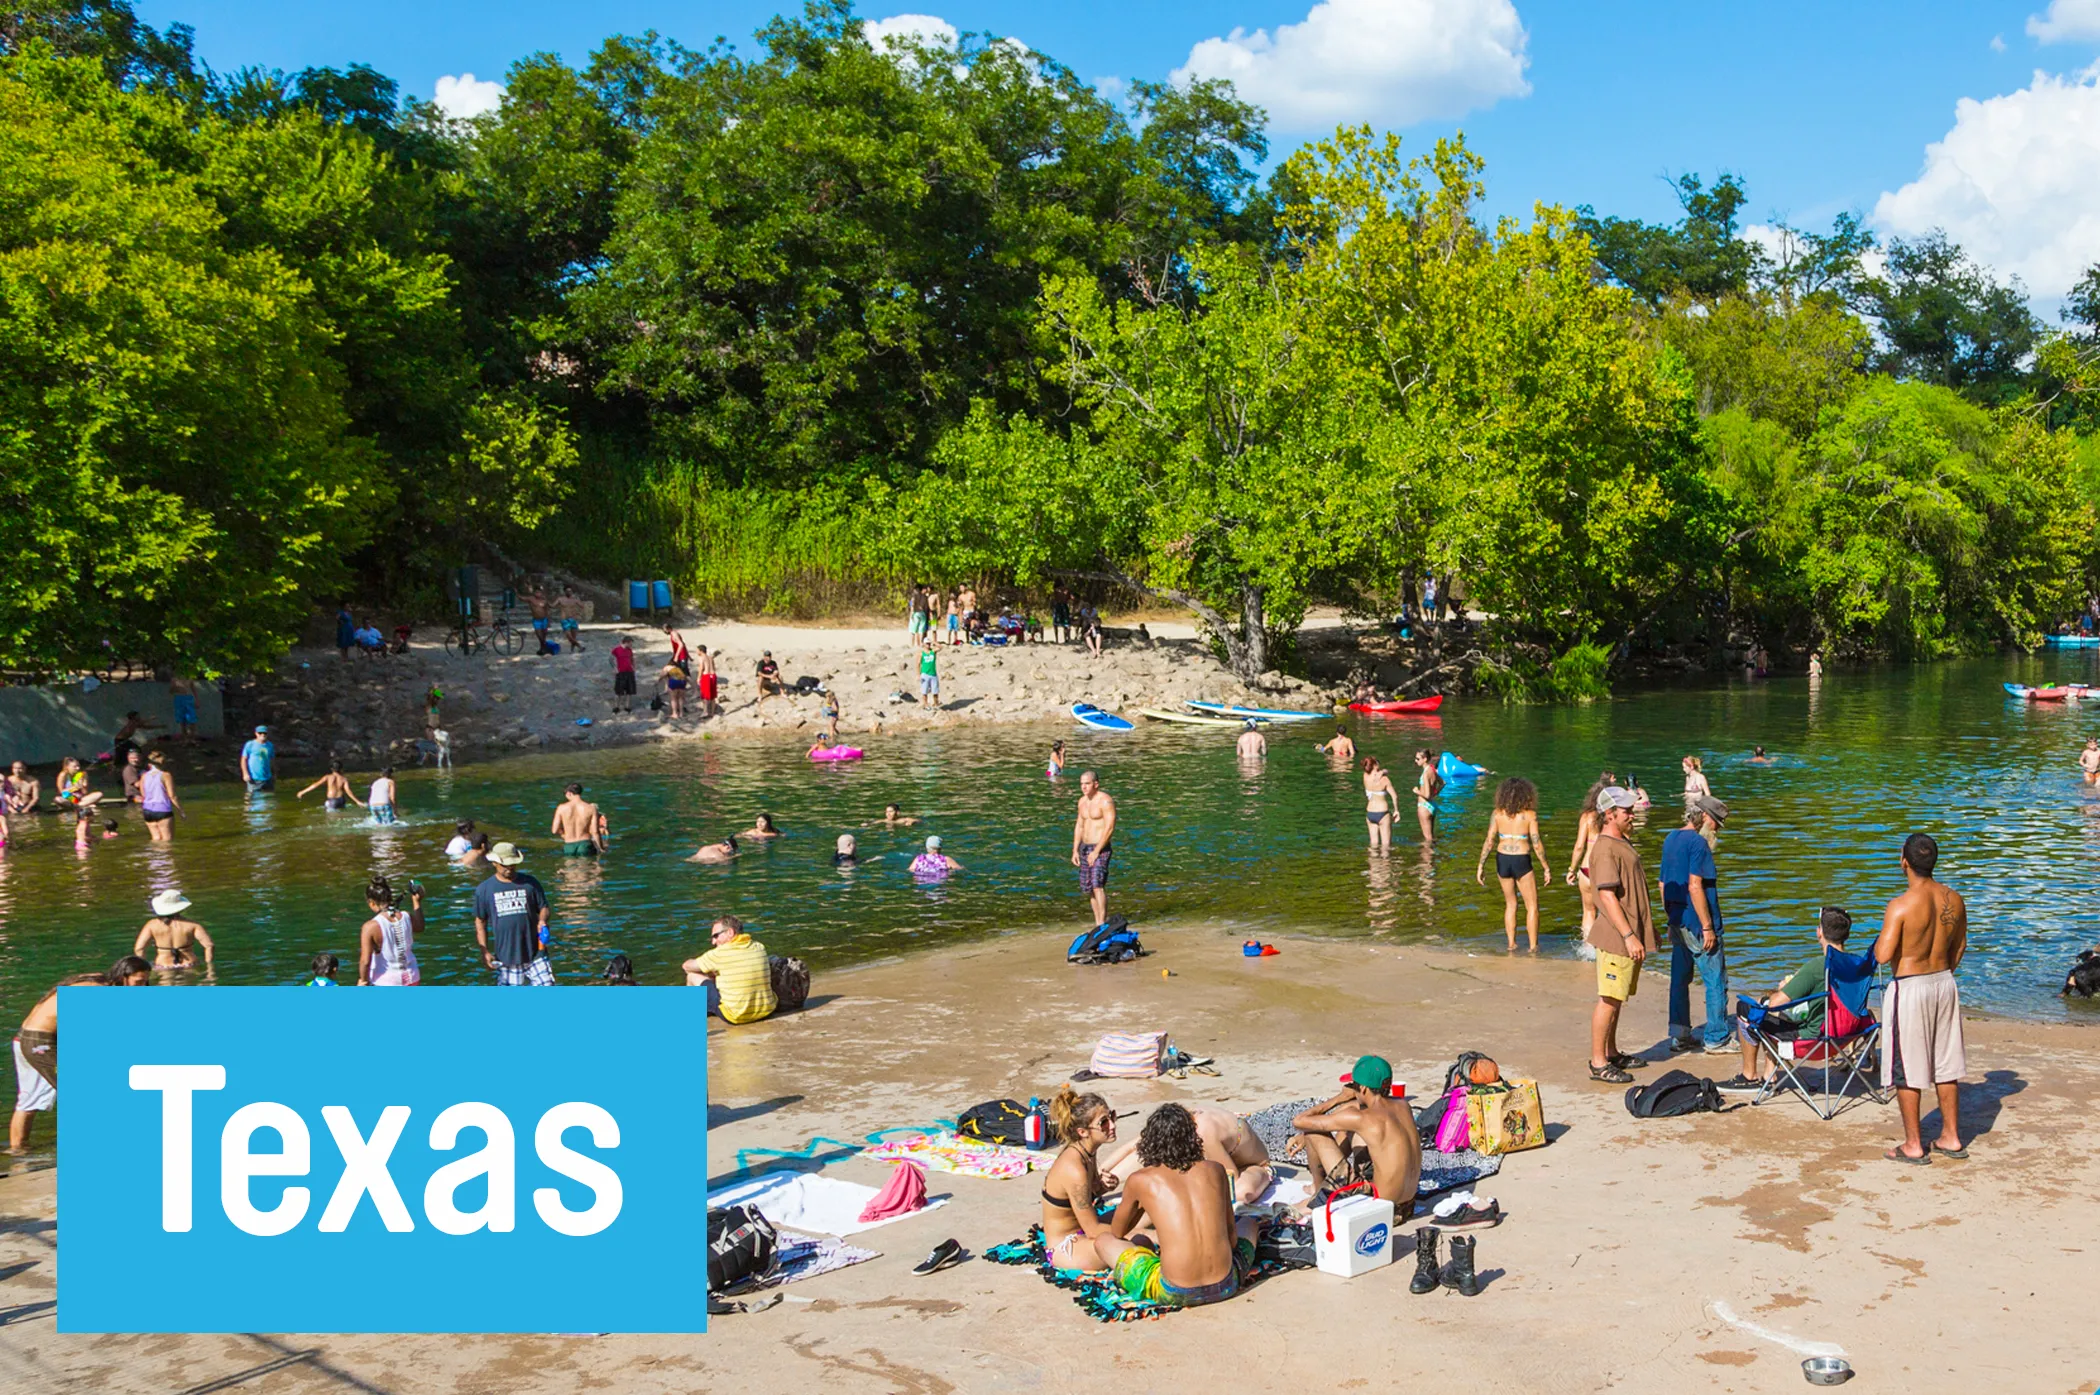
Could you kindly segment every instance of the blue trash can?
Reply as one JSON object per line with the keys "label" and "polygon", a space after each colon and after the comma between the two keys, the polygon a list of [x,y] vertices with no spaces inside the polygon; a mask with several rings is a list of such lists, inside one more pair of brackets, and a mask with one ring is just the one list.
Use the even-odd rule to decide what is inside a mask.
{"label": "blue trash can", "polygon": [[645,616],[649,610],[649,586],[647,582],[630,580],[627,583],[627,608],[632,616]]}
{"label": "blue trash can", "polygon": [[671,584],[666,580],[658,580],[652,583],[651,596],[654,608],[668,614],[673,608]]}

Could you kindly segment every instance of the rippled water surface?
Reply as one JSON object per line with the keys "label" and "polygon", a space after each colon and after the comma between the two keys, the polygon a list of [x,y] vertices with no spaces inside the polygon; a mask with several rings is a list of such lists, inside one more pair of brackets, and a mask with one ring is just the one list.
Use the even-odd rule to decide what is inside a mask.
{"label": "rippled water surface", "polygon": [[[0,1012],[11,1026],[52,981],[127,953],[155,889],[179,885],[218,942],[220,983],[296,983],[314,950],[336,951],[352,980],[364,881],[373,872],[421,877],[433,900],[419,955],[429,982],[483,982],[471,928],[471,876],[448,866],[441,850],[458,815],[523,844],[554,905],[556,967],[571,982],[594,976],[612,951],[630,953],[645,981],[674,982],[678,960],[705,947],[708,919],[725,910],[746,918],[769,946],[825,967],[1022,927],[1084,928],[1086,912],[1067,859],[1078,768],[1096,767],[1121,806],[1111,904],[1139,925],[1176,917],[1269,932],[1445,939],[1500,952],[1500,892],[1472,878],[1495,776],[1445,792],[1439,845],[1427,854],[1403,808],[1389,860],[1365,854],[1359,780],[1311,750],[1329,727],[1277,728],[1264,765],[1242,769],[1229,730],[1149,726],[1124,736],[1048,726],[883,738],[858,765],[811,766],[798,747],[706,742],[670,749],[581,750],[400,775],[403,824],[385,828],[290,797],[304,777],[251,800],[235,785],[189,782],[174,843],[154,847],[130,813],[122,837],[77,856],[57,818],[18,820],[16,843],[0,856]],[[1526,709],[1459,701],[1438,719],[1350,720],[1358,742],[1408,781],[1411,749],[1425,743],[1536,781],[1557,882],[1545,894],[1541,952],[1566,954],[1580,915],[1575,893],[1560,884],[1576,803],[1601,766],[1639,775],[1659,804],[1636,839],[1651,867],[1682,787],[1676,758],[1697,751],[1735,816],[1718,851],[1734,978],[1763,987],[1792,966],[1820,903],[1844,904],[1870,929],[1900,885],[1899,842],[1921,828],[1942,840],[1944,878],[1970,898],[1973,934],[1963,993],[1980,1007],[2027,1018],[2100,1018],[2053,995],[2069,957],[2096,939],[2092,913],[2100,866],[2100,796],[2080,783],[2074,761],[2085,736],[2100,732],[2100,706],[2024,705],[2001,694],[2002,679],[2090,678],[2095,661],[2078,655],[1835,673],[1814,690],[1803,680],[1641,692],[1582,709]],[[559,858],[547,824],[563,783],[580,778],[613,819],[614,849],[602,863]],[[769,810],[789,835],[719,869],[682,861],[704,837],[744,829]],[[929,831],[966,867],[943,885],[917,885],[905,865]],[[855,830],[870,860],[848,875],[829,867],[837,833]],[[1056,735],[1069,742],[1073,779],[1045,780],[1043,751]],[[916,829],[869,827],[889,800],[926,820]],[[1748,764],[1752,743],[1765,744],[1776,763]]]}

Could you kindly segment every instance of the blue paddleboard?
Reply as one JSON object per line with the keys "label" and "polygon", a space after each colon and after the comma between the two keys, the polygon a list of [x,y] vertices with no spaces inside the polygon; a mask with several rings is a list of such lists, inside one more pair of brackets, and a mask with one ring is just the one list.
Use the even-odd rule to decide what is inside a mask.
{"label": "blue paddleboard", "polygon": [[1087,703],[1079,702],[1072,704],[1070,711],[1074,718],[1083,724],[1097,729],[1111,731],[1131,731],[1134,725],[1127,720]]}

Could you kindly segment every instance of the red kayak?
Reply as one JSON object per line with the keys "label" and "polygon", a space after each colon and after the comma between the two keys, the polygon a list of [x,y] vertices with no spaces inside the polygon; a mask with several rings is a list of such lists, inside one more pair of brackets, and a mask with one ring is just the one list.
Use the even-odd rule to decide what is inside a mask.
{"label": "red kayak", "polygon": [[1438,711],[1445,697],[1439,694],[1421,698],[1373,703],[1350,703],[1349,709],[1357,712],[1377,714],[1412,713],[1430,713]]}

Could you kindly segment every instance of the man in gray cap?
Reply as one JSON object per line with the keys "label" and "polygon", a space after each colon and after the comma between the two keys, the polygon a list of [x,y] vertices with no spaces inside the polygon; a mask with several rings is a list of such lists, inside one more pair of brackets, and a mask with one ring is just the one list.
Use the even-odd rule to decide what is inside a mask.
{"label": "man in gray cap", "polygon": [[1590,1072],[1592,1080],[1615,1084],[1631,1083],[1627,1068],[1647,1064],[1619,1050],[1617,1027],[1623,1005],[1636,992],[1643,961],[1660,947],[1652,925],[1652,909],[1640,856],[1627,840],[1637,796],[1616,784],[1600,791],[1596,805],[1601,829],[1588,854],[1590,876],[1596,892],[1598,912],[1585,938],[1597,952],[1598,1001],[1593,1009]]}
{"label": "man in gray cap", "polygon": [[[1709,795],[1696,795],[1688,800],[1683,826],[1667,835],[1662,847],[1659,878],[1672,944],[1668,1018],[1672,1052],[1699,1049],[1718,1054],[1734,1049],[1727,1011],[1727,982],[1713,843],[1729,812],[1725,803]],[[1690,1023],[1689,987],[1695,969],[1707,992],[1704,1031],[1696,1036]]]}

